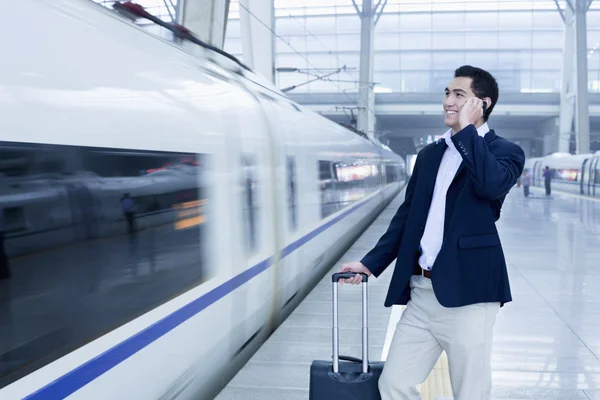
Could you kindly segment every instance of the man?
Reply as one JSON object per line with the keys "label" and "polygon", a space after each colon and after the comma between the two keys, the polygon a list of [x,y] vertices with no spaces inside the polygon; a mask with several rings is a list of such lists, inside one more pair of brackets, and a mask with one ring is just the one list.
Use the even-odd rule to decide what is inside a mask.
{"label": "man", "polygon": [[[443,104],[446,126],[451,127],[440,140],[425,147],[418,154],[413,174],[407,186],[405,200],[392,220],[388,229],[373,249],[360,261],[343,265],[341,270],[379,276],[393,260],[397,260],[384,306],[407,304],[396,330],[379,384],[382,400],[412,400],[420,398],[416,386],[426,379],[444,349],[448,356],[451,381],[455,400],[488,400],[491,395],[491,371],[490,360],[493,328],[497,312],[503,304],[512,300],[504,257],[495,223],[499,219],[502,202],[524,168],[525,156],[520,147],[502,138],[487,127],[487,121],[498,99],[498,87],[494,78],[485,70],[464,65],[455,71],[455,76],[446,89]],[[344,282],[357,284],[361,281],[358,275]]]}
{"label": "man", "polygon": [[551,183],[552,173],[549,168],[547,165],[543,174],[545,183],[546,196],[550,196],[551,194]]}

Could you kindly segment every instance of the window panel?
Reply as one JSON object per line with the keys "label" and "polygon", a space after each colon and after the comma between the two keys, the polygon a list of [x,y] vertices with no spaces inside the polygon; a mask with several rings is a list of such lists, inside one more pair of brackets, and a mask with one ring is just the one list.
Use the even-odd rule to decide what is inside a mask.
{"label": "window panel", "polygon": [[600,69],[600,48],[589,55],[587,60],[588,64],[588,69],[592,70],[596,69]]}
{"label": "window panel", "polygon": [[551,11],[537,11],[533,13],[533,27],[539,29],[541,28],[546,29],[564,29],[564,24],[560,15],[555,9]]}
{"label": "window panel", "polygon": [[455,52],[433,52],[431,56],[432,69],[437,70],[444,70],[453,71],[460,66],[465,64],[465,53],[461,51],[457,51]]}
{"label": "window panel", "polygon": [[430,31],[432,28],[432,21],[431,14],[400,14],[400,26],[403,31]]}
{"label": "window panel", "polygon": [[549,72],[544,72],[536,71],[532,73],[532,90],[537,91],[543,91],[550,90],[554,92],[559,91],[559,87],[561,76],[561,71],[559,70]]}
{"label": "window panel", "polygon": [[499,24],[498,26],[501,31],[507,30],[522,29],[532,29],[532,12],[499,12]]}
{"label": "window panel", "polygon": [[542,32],[533,32],[533,48],[549,49],[547,48],[563,50],[564,41],[564,35],[562,31],[544,31]]}
{"label": "window panel", "polygon": [[498,45],[498,32],[469,32],[465,35],[464,48],[467,49],[497,49]]}
{"label": "window panel", "polygon": [[400,66],[401,70],[429,70],[432,65],[432,60],[435,55],[429,52],[409,52],[405,53],[401,53],[401,64]]}
{"label": "window panel", "polygon": [[[336,68],[345,65],[349,68],[353,68],[356,70],[347,72],[344,74],[352,74],[358,76],[358,72],[360,61],[360,55],[357,51],[356,53],[334,53],[332,56],[336,63]],[[351,79],[346,77],[342,79]]]}
{"label": "window panel", "polygon": [[380,18],[375,28],[375,32],[398,32],[400,29],[400,18],[399,14],[383,14]]}
{"label": "window panel", "polygon": [[357,15],[353,14],[352,15],[342,16],[337,16],[335,23],[332,23],[332,27],[336,27],[338,33],[360,33],[361,29],[360,23],[360,19]]}
{"label": "window panel", "polygon": [[374,70],[391,70],[398,71],[400,68],[400,52],[396,53],[375,53],[374,58]]}
{"label": "window panel", "polygon": [[519,75],[520,77],[520,92],[531,92],[532,88],[532,75],[531,71],[521,71]]}
{"label": "window panel", "polygon": [[498,49],[531,49],[532,45],[532,32],[500,32],[498,38]]}
{"label": "window panel", "polygon": [[591,92],[600,92],[600,70],[596,69],[594,70],[589,70],[588,73],[588,90]]}
{"label": "window panel", "polygon": [[520,92],[522,83],[521,72],[519,71],[491,71],[498,84],[499,88],[500,94],[508,92],[514,93],[515,92]]}
{"label": "window panel", "polygon": [[434,31],[463,30],[465,26],[465,13],[432,13],[432,30]]}
{"label": "window panel", "polygon": [[498,53],[498,69],[504,70],[519,69],[530,69],[532,64],[532,51],[503,51]]}
{"label": "window panel", "polygon": [[532,58],[532,69],[538,69],[561,68],[563,60],[562,51],[551,51],[553,52],[545,51],[534,51]]}
{"label": "window panel", "polygon": [[442,32],[438,33],[432,33],[431,35],[432,49],[447,50],[455,49],[460,50],[464,49],[465,38],[465,34],[461,32],[453,33]]}
{"label": "window panel", "polygon": [[430,92],[430,75],[429,71],[423,71],[421,72],[402,72],[399,77],[400,81],[400,90],[403,92]]}
{"label": "window panel", "polygon": [[307,68],[307,61],[303,57],[299,55],[294,53],[288,54],[279,54],[276,56],[277,62],[277,67],[296,68]]}
{"label": "window panel", "polygon": [[374,45],[375,51],[380,50],[399,50],[401,49],[399,36],[402,37],[402,35],[385,33],[380,33],[375,35]]}
{"label": "window panel", "polygon": [[442,102],[445,89],[453,78],[453,73],[456,68],[452,68],[447,71],[432,71],[431,76],[430,90],[432,93],[439,94],[440,98],[440,102]]}
{"label": "window panel", "polygon": [[400,45],[402,50],[431,50],[431,33],[401,33],[400,36]]}
{"label": "window panel", "polygon": [[306,36],[306,51],[335,51],[337,48],[337,39],[335,35],[317,35],[313,36]]}
{"label": "window panel", "polygon": [[291,53],[300,52],[302,53],[306,51],[306,42],[307,38],[304,36],[281,36],[285,41],[278,39],[275,40],[276,53]]}
{"label": "window panel", "polygon": [[499,19],[499,13],[494,12],[490,13],[476,12],[469,12],[465,14],[465,26],[468,30],[479,29],[484,29],[490,31],[494,31],[498,29]]}
{"label": "window panel", "polygon": [[337,47],[338,51],[353,51],[360,52],[360,34],[345,34],[343,35],[337,35]]}
{"label": "window panel", "polygon": [[587,35],[587,45],[589,49],[593,49],[600,50],[600,31],[588,30]]}
{"label": "window panel", "polygon": [[[340,92],[340,90],[337,85],[333,83],[328,81],[316,81],[314,82],[309,84],[302,87],[308,87],[308,91],[311,92],[320,92],[325,93]],[[297,88],[299,89],[295,89],[295,91],[297,91],[302,88]]]}
{"label": "window panel", "polygon": [[393,92],[400,92],[402,87],[401,78],[401,74],[397,72],[374,72],[374,81],[378,83],[377,87],[383,88],[387,88],[392,89]]}
{"label": "window panel", "polygon": [[305,30],[306,19],[303,17],[292,17],[281,17],[276,19],[275,25],[275,29],[278,34],[283,35],[306,35],[306,28]]}
{"label": "window panel", "polygon": [[306,30],[314,35],[319,34],[327,34],[336,32],[335,21],[335,17],[331,16],[329,17],[308,17],[305,19],[306,23]]}
{"label": "window panel", "polygon": [[311,68],[340,68],[339,62],[333,54],[323,53],[307,53],[308,61],[312,64]]}
{"label": "window panel", "polygon": [[476,66],[488,70],[498,69],[498,53],[494,51],[485,51],[487,52],[479,51],[475,51],[471,52],[465,52],[465,64]]}
{"label": "window panel", "polygon": [[[587,14],[587,29],[600,29],[600,10],[589,10]],[[595,2],[591,4],[597,3],[600,4],[598,1],[593,1]]]}

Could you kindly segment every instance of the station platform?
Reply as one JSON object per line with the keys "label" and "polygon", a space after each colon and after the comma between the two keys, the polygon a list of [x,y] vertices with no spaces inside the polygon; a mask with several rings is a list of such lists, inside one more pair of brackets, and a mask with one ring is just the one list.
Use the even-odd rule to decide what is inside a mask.
{"label": "station platform", "polygon": [[[494,400],[515,399],[572,400],[600,399],[600,200],[564,193],[554,193],[548,198],[540,189],[532,188],[532,195],[525,199],[522,189],[515,187],[506,198],[498,226],[508,265],[513,300],[500,310],[495,324],[492,363]],[[308,400],[310,364],[316,359],[329,360],[332,353],[331,279],[328,273],[218,396],[217,400]],[[394,331],[404,307],[383,308],[383,304],[393,270],[391,266],[380,277],[369,281],[369,360],[385,360]],[[343,285],[339,290],[340,354],[361,357],[361,296],[359,286]],[[405,197],[402,192],[376,220],[330,271],[338,272],[342,263],[360,259],[377,242]],[[430,376],[419,388],[423,400],[451,400],[452,394],[446,356],[443,352]]]}

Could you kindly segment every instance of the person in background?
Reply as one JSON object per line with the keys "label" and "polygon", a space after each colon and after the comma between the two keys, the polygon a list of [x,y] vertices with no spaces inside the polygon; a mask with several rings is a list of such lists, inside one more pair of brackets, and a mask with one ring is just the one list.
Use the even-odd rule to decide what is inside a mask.
{"label": "person in background", "polygon": [[546,194],[546,196],[549,196],[551,193],[551,183],[552,173],[547,165],[546,167],[543,174],[544,178]]}
{"label": "person in background", "polygon": [[527,171],[524,171],[521,179],[524,191],[525,198],[529,196],[529,192],[530,184],[531,184],[530,177]]}
{"label": "person in background", "polygon": [[135,225],[134,221],[135,215],[135,207],[134,200],[131,198],[129,193],[125,193],[121,200],[122,204],[122,210],[128,224],[128,230],[131,235],[135,232]]}

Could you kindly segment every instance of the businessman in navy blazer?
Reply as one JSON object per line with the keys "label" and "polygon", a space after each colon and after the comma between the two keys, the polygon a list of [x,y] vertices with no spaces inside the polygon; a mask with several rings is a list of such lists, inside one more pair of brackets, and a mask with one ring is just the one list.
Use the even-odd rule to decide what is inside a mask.
{"label": "businessman in navy blazer", "polygon": [[[498,310],[503,304],[512,300],[504,255],[495,224],[499,218],[504,198],[524,170],[525,154],[519,146],[501,137],[488,128],[487,121],[498,99],[498,86],[493,76],[486,71],[472,66],[462,66],[455,71],[454,77],[446,89],[443,104],[446,126],[450,128],[439,140],[425,147],[418,153],[413,173],[406,188],[405,200],[396,213],[387,230],[372,250],[361,260],[342,265],[342,271],[362,272],[377,277],[396,259],[395,267],[385,303],[386,307],[396,304],[407,305],[397,326],[379,384],[382,400],[420,400],[416,386],[425,380],[443,351],[447,353],[454,400],[488,400],[491,395],[491,368],[490,363],[493,329]],[[344,282],[355,284],[360,282],[359,275]]]}

